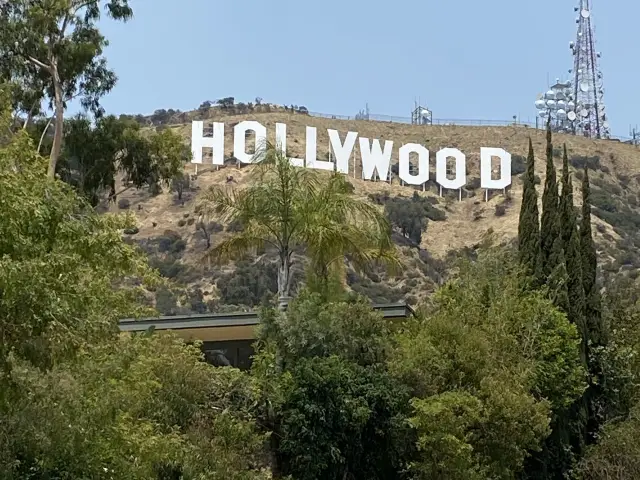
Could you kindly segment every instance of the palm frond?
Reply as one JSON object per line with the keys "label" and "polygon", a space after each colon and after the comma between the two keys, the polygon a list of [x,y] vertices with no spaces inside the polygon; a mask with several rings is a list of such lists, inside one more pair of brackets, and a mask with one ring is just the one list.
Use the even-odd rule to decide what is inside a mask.
{"label": "palm frond", "polygon": [[221,264],[241,257],[249,253],[252,253],[263,248],[265,243],[265,239],[245,230],[230,237],[224,240],[206,253],[203,259],[216,264]]}

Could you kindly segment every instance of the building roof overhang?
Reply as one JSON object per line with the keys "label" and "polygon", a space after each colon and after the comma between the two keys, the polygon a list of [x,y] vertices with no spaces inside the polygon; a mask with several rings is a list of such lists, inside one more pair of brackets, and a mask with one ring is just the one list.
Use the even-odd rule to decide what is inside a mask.
{"label": "building roof overhang", "polygon": [[[151,317],[136,319],[131,318],[120,320],[119,327],[122,332],[144,332],[150,330],[172,330],[182,337],[190,340],[213,341],[248,340],[255,339],[254,329],[259,323],[259,312],[251,311],[249,312],[219,313]],[[405,319],[415,314],[409,305],[402,303],[372,305],[373,309],[382,313],[383,318],[391,320]]]}

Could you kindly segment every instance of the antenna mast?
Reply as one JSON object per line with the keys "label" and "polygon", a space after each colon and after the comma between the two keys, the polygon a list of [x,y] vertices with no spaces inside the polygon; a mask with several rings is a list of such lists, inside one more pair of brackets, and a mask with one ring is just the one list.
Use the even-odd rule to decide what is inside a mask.
{"label": "antenna mast", "polygon": [[544,124],[550,119],[552,129],[557,132],[577,134],[592,138],[610,138],[610,129],[603,99],[603,91],[602,74],[598,67],[597,59],[601,57],[600,53],[595,51],[595,31],[592,20],[591,4],[592,0],[577,0],[579,5],[573,8],[578,14],[576,21],[577,26],[576,41],[571,41],[569,45],[573,55],[573,68],[568,71],[572,75],[573,79],[563,82],[557,79],[554,85],[549,86],[549,90],[543,94],[539,94],[535,103],[538,115],[542,120]]}
{"label": "antenna mast", "polygon": [[574,133],[583,135],[592,138],[610,138],[610,130],[603,99],[604,92],[602,74],[598,66],[598,60],[602,55],[596,51],[595,30],[592,20],[592,0],[579,0],[579,5],[573,9],[579,14],[576,20],[577,28],[576,41],[570,43],[570,48],[574,57],[573,77],[573,94],[576,105],[576,118],[573,125]]}

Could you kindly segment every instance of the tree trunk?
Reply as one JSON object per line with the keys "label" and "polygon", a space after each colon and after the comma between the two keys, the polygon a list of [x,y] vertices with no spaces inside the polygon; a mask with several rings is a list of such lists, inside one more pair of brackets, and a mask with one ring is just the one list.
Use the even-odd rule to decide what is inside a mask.
{"label": "tree trunk", "polygon": [[285,309],[290,299],[289,295],[290,285],[290,280],[291,260],[289,251],[286,249],[280,253],[280,262],[278,272],[278,299],[281,309]]}
{"label": "tree trunk", "polygon": [[63,135],[64,119],[64,108],[62,95],[63,95],[61,82],[56,65],[52,65],[52,76],[54,88],[55,119],[54,128],[54,137],[49,161],[48,176],[54,179],[57,162],[61,152]]}

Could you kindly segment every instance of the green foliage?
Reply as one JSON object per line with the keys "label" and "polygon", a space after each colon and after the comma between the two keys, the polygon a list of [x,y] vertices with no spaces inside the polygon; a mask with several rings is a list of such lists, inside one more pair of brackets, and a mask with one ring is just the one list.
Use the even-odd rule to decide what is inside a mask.
{"label": "green foliage", "polygon": [[172,191],[176,192],[178,200],[182,200],[184,191],[188,189],[190,185],[190,178],[188,174],[183,172],[178,172],[172,179],[171,187]]}
{"label": "green foliage", "polygon": [[178,314],[177,296],[166,287],[160,287],[155,291],[156,309],[162,315],[174,315]]}
{"label": "green foliage", "polygon": [[559,235],[560,221],[558,213],[559,199],[556,172],[554,163],[552,137],[550,123],[547,127],[546,166],[546,175],[542,203],[541,227],[540,232],[540,245],[542,256],[542,271],[545,278],[549,278],[560,264],[559,252],[554,252],[554,244]]}
{"label": "green foliage", "polygon": [[260,262],[254,263],[247,261],[237,262],[235,271],[222,275],[216,282],[222,304],[237,305],[244,305],[253,307],[274,296],[277,292],[277,265],[272,262]]}
{"label": "green foliage", "polygon": [[261,386],[263,394],[264,421],[271,427],[276,470],[297,479],[377,479],[402,478],[403,464],[409,457],[414,439],[407,424],[408,400],[406,389],[395,381],[386,370],[389,337],[388,324],[379,313],[374,312],[366,299],[356,298],[350,302],[326,302],[321,294],[302,292],[289,306],[286,314],[272,309],[263,311],[258,352],[252,372]]}
{"label": "green foliage", "polygon": [[568,167],[566,145],[564,149],[562,180],[562,191],[560,201],[561,238],[563,242],[568,276],[567,286],[570,306],[568,313],[569,320],[577,326],[583,340],[582,345],[583,358],[586,363],[588,335],[584,316],[585,312],[585,294],[583,285],[582,262],[580,248],[580,241],[573,201],[573,187]]}
{"label": "green foliage", "polygon": [[0,18],[0,55],[3,59],[0,74],[0,80],[14,81],[21,86],[14,98],[14,105],[18,110],[32,115],[40,110],[39,106],[48,99],[55,112],[54,135],[47,175],[53,178],[62,147],[64,123],[64,112],[68,102],[79,96],[81,105],[99,117],[104,112],[100,105],[100,98],[111,90],[116,82],[116,74],[108,68],[102,52],[108,43],[96,26],[103,8],[111,19],[127,21],[133,14],[127,0],[88,1],[72,0],[55,0],[45,3],[10,0],[3,3]]}
{"label": "green foliage", "polygon": [[577,331],[542,293],[521,288],[523,272],[511,254],[501,250],[480,255],[477,263],[462,262],[458,276],[438,291],[431,306],[423,311],[423,316],[398,335],[398,344],[390,368],[402,382],[412,387],[414,412],[411,423],[418,429],[420,454],[411,466],[417,478],[512,478],[521,470],[528,451],[537,449],[549,432],[548,426],[552,410],[564,408],[578,398],[584,388],[584,371],[580,363]]}
{"label": "green foliage", "polygon": [[512,163],[511,172],[512,176],[520,175],[526,172],[527,164],[527,159],[525,156],[514,154],[512,157]]}
{"label": "green foliage", "polygon": [[609,478],[632,479],[637,478],[639,469],[638,460],[640,456],[638,452],[638,413],[640,394],[640,357],[637,353],[640,349],[640,312],[637,286],[632,279],[619,278],[610,284],[603,299],[603,317],[610,327],[607,338],[607,344],[598,350],[597,355],[603,368],[603,377],[607,380],[602,385],[601,397],[606,400],[602,405],[601,418],[607,420],[604,429],[598,433],[598,443],[588,448],[585,456],[580,465],[580,472],[585,480],[597,480]]}
{"label": "green foliage", "polygon": [[604,480],[612,478],[624,480],[632,480],[640,477],[640,453],[637,448],[640,443],[640,415],[639,407],[635,406],[628,420],[608,425],[601,434],[601,441],[587,450],[585,457],[579,465],[580,479],[585,480]]}
{"label": "green foliage", "polygon": [[352,302],[340,302],[322,303],[322,295],[310,293],[303,290],[289,306],[286,314],[276,315],[274,311],[264,315],[259,338],[265,341],[273,341],[281,353],[281,358],[286,365],[291,364],[302,358],[339,356],[364,366],[384,363],[386,358],[386,350],[389,332],[387,323],[380,314],[373,310],[368,300],[363,297],[356,297]]}
{"label": "green foliage", "polygon": [[[550,258],[555,266],[549,279],[550,292],[555,304],[566,313],[570,322],[576,326],[580,340],[580,358],[585,370],[589,371],[588,333],[585,320],[585,299],[584,295],[579,233],[577,227],[576,212],[573,203],[573,188],[569,171],[566,144],[563,150],[562,189],[559,205],[559,222],[558,235],[554,240]],[[571,474],[575,461],[581,457],[585,443],[588,439],[590,407],[586,393],[569,406],[554,409],[551,436],[545,440],[544,448],[529,460],[525,478],[532,479],[560,478]]]}
{"label": "green foliage", "polygon": [[290,379],[290,393],[284,402],[278,406],[282,421],[279,432],[282,437],[278,454],[286,472],[301,480],[314,480],[320,478],[331,480],[340,480],[346,477],[361,480],[401,478],[403,455],[410,437],[404,413],[407,409],[407,393],[384,372],[371,368],[363,367],[337,356],[300,359],[289,371]]}
{"label": "green foliage", "polygon": [[[600,290],[597,281],[597,255],[591,227],[590,189],[588,171],[585,167],[582,185],[582,195],[583,199],[580,229],[580,242],[583,288],[585,295],[585,312],[588,335],[588,340],[592,348],[596,349],[604,344],[606,335],[605,328],[602,322]],[[599,374],[600,368],[594,368],[591,373],[595,380]]]}
{"label": "green foliage", "polygon": [[405,198],[400,196],[388,199],[384,204],[385,208],[385,213],[390,222],[404,237],[409,239],[416,245],[420,245],[422,236],[422,232],[426,229],[428,220],[437,221],[444,221],[446,217],[445,213],[434,206],[431,199],[426,197],[421,196],[416,191],[411,198]]}
{"label": "green foliage", "polygon": [[[123,175],[130,184],[137,188],[153,185],[168,184],[174,178],[180,175],[185,162],[189,161],[191,153],[178,135],[170,130],[160,133],[142,134],[139,123],[110,116],[99,118],[93,126],[89,118],[82,116],[78,116],[65,122],[65,132],[62,150],[57,169],[61,179],[70,184],[94,206],[108,193],[114,201],[117,194],[115,183],[117,174]],[[41,132],[34,132],[39,136]]]}
{"label": "green foliage", "polygon": [[535,163],[533,148],[531,139],[529,139],[529,153],[527,163],[527,170],[524,176],[523,199],[519,218],[518,231],[519,258],[521,263],[529,273],[537,281],[542,282],[542,254],[540,246],[540,223],[538,208],[538,198],[536,190],[534,177],[535,167]]}
{"label": "green foliage", "polygon": [[569,161],[574,168],[578,170],[590,169],[595,171],[601,169],[600,157],[596,155],[594,156],[590,156],[572,155]]}
{"label": "green foliage", "polygon": [[[250,412],[254,394],[249,376],[233,369],[217,369],[204,363],[197,347],[188,347],[170,335],[156,334],[152,336],[123,337],[100,345],[87,347],[74,362],[58,364],[45,375],[23,364],[13,373],[14,389],[21,394],[21,401],[10,405],[3,416],[2,433],[11,432],[12,444],[5,444],[0,467],[3,478],[83,478],[102,479],[121,478],[145,480],[156,477],[157,470],[177,469],[186,478],[228,478],[238,480],[266,478],[253,466],[260,465],[263,443]],[[18,463],[10,465],[11,459],[19,459]]]}
{"label": "green foliage", "polygon": [[12,320],[3,324],[3,341],[0,347],[0,361],[6,368],[10,362],[9,354],[28,359],[39,365],[48,365],[59,355],[72,352],[88,341],[101,341],[117,332],[116,319],[135,316],[139,311],[134,302],[139,292],[136,288],[116,288],[124,277],[152,278],[144,260],[135,249],[122,241],[122,229],[133,226],[133,218],[125,216],[100,216],[80,200],[67,184],[45,178],[46,162],[35,154],[30,139],[22,131],[5,147],[0,149],[0,290],[0,318]]}
{"label": "green foliage", "polygon": [[262,466],[264,436],[258,433],[251,409],[256,400],[251,378],[234,369],[215,369],[202,362],[197,346],[190,347],[169,335],[118,336],[118,319],[153,313],[139,302],[141,279],[151,286],[158,283],[138,249],[122,240],[122,229],[132,227],[132,216],[112,215],[100,216],[65,183],[46,176],[46,161],[34,153],[33,144],[25,132],[20,132],[0,148],[0,317],[3,342],[0,347],[0,478],[103,479],[121,478],[146,480],[168,472],[187,478],[230,478],[234,480],[253,480],[268,478]]}

